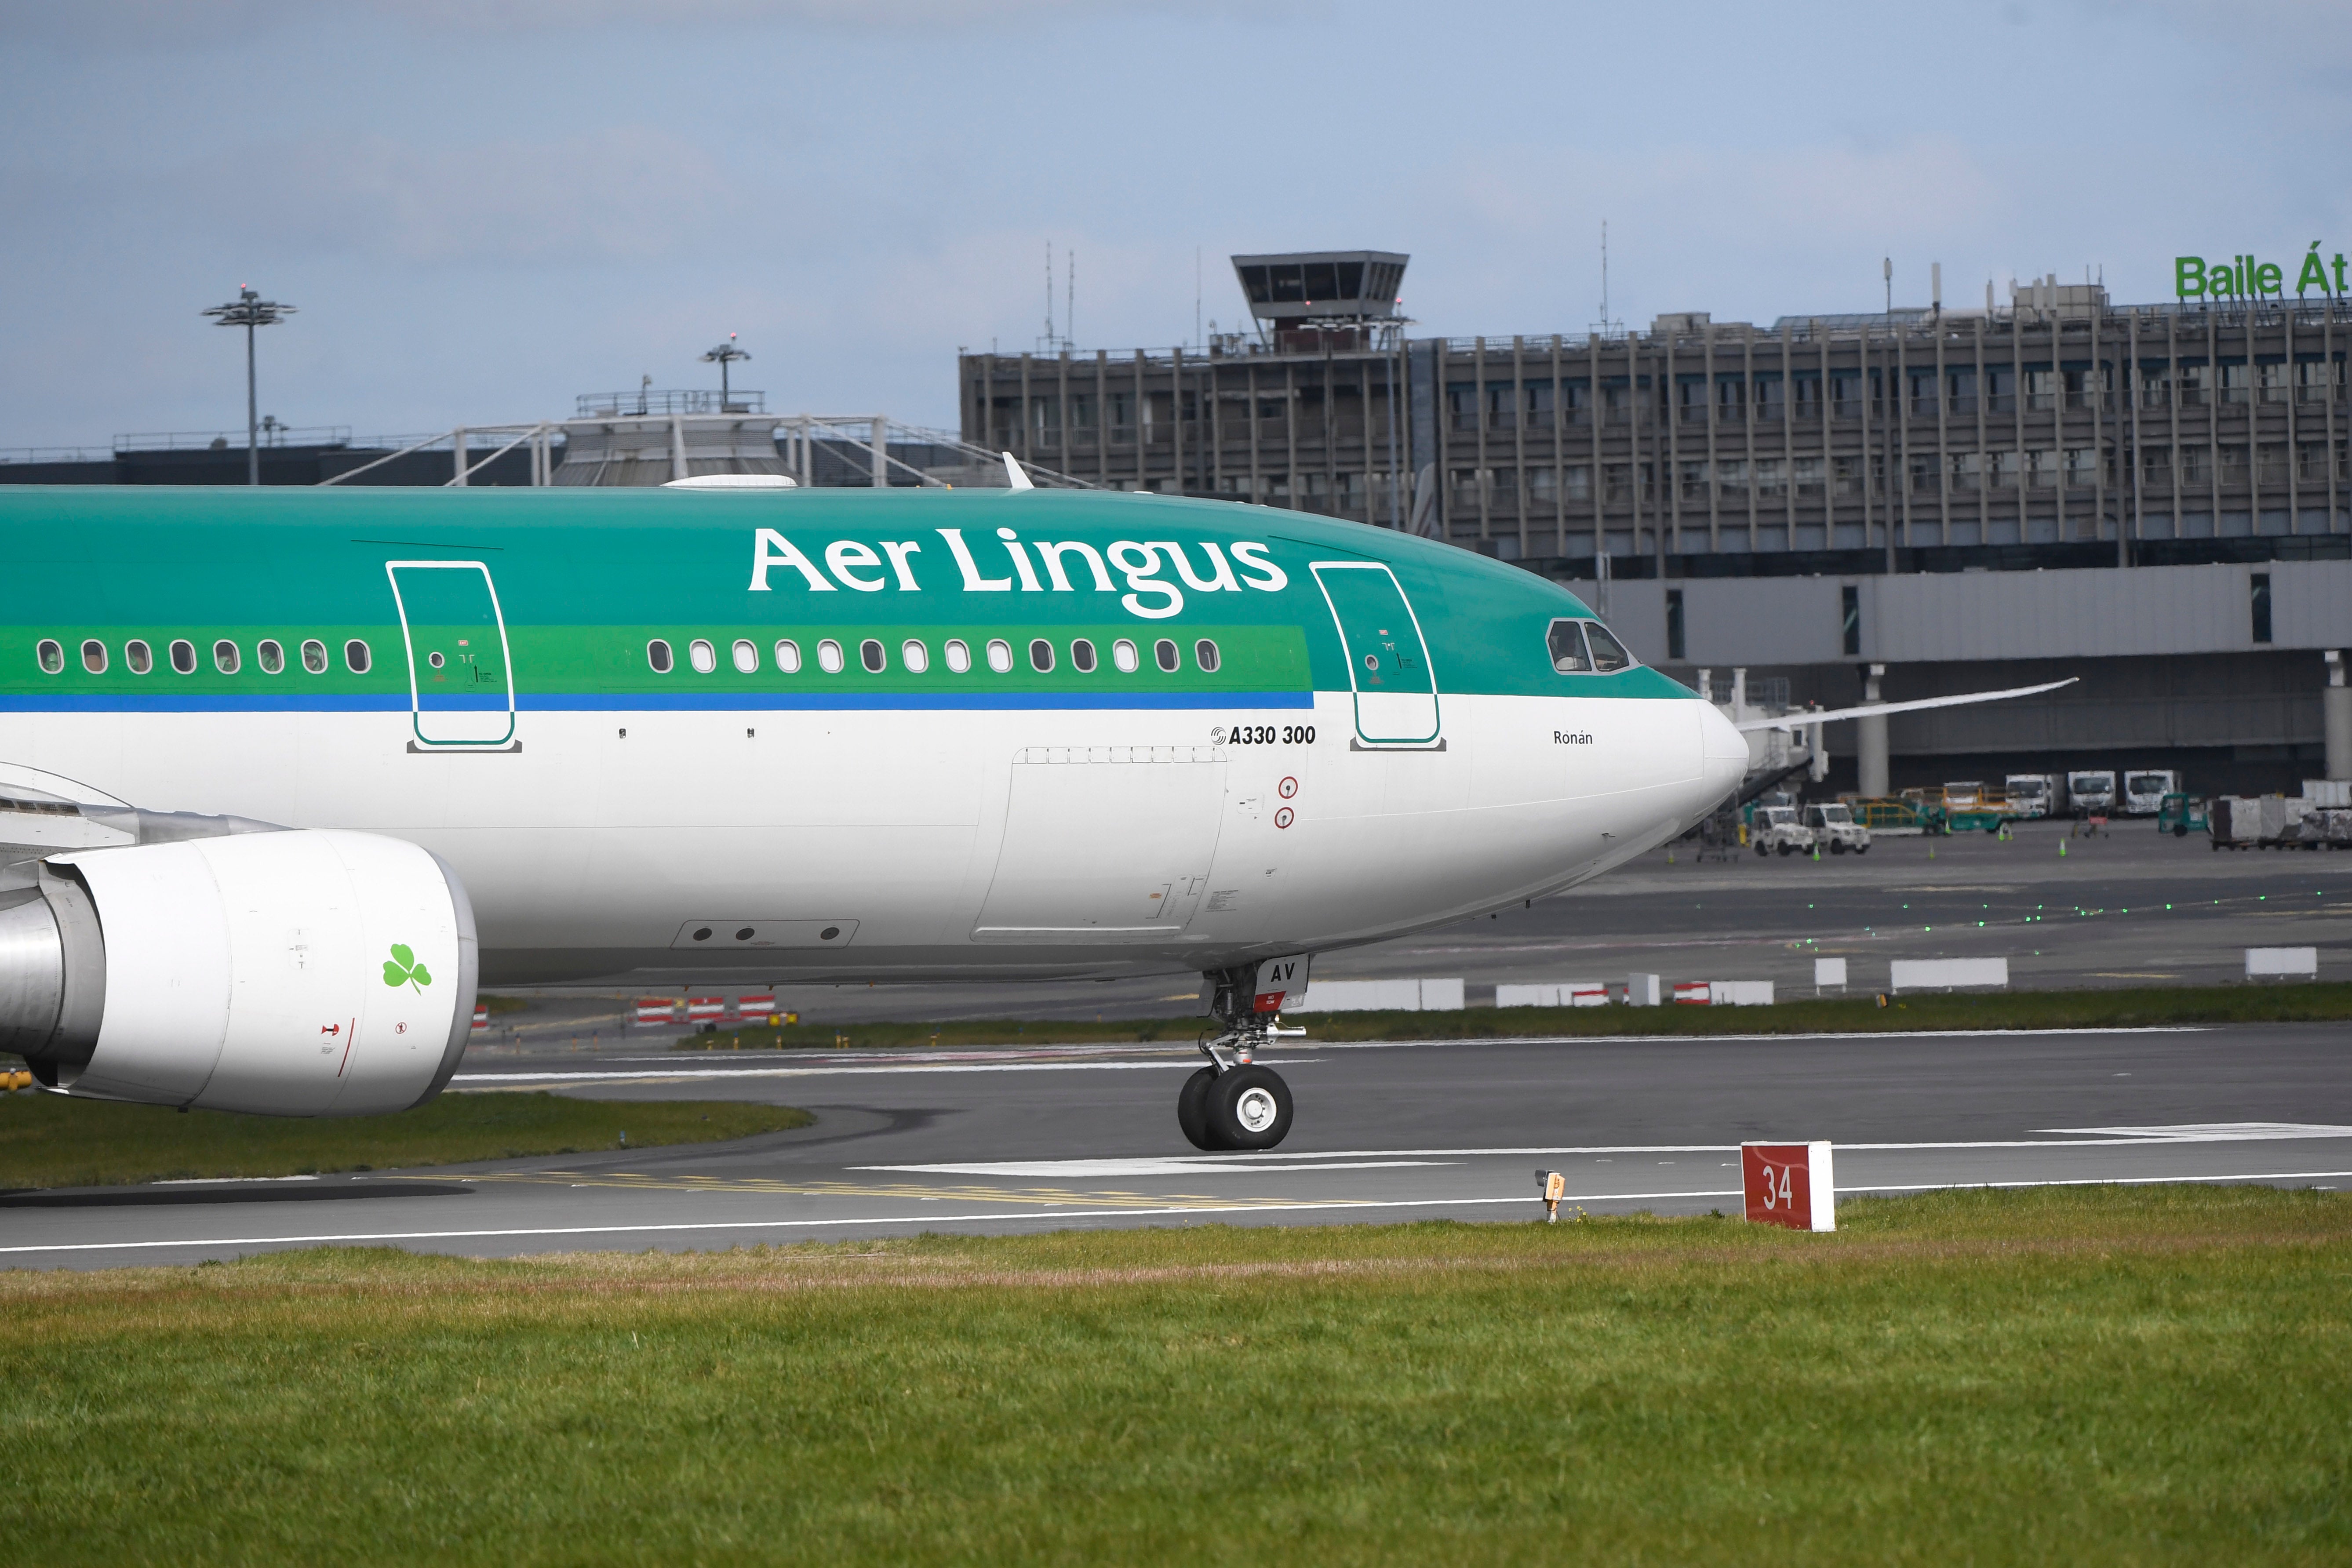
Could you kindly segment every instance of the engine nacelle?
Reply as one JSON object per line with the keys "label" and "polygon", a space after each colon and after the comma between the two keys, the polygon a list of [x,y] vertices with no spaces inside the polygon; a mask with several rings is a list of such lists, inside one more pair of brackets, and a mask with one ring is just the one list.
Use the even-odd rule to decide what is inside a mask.
{"label": "engine nacelle", "polygon": [[44,1086],[80,1097],[292,1116],[380,1114],[411,1108],[434,1097],[451,1077],[470,1031],[478,979],[477,940],[469,901],[455,873],[429,851],[398,839],[358,832],[299,829],[55,854],[42,863],[39,891],[0,911],[0,1047],[23,1053]]}

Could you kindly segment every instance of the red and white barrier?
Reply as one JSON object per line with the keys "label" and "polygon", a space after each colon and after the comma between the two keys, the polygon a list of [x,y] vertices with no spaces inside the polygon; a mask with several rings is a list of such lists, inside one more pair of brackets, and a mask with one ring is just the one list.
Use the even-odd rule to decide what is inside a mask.
{"label": "red and white barrier", "polygon": [[727,1002],[722,996],[689,997],[687,1003],[687,1020],[690,1026],[723,1020],[727,1011]]}
{"label": "red and white barrier", "polygon": [[772,994],[742,994],[735,1001],[736,1015],[744,1019],[763,1018],[776,1012],[775,998]]}
{"label": "red and white barrier", "polygon": [[635,1012],[635,1022],[641,1026],[666,1026],[677,1022],[677,1003],[671,998],[641,998],[636,1005]]}
{"label": "red and white barrier", "polygon": [[1679,983],[1675,984],[1674,1000],[1680,1004],[1722,1005],[1769,1005],[1775,1004],[1774,983],[1767,981],[1713,981]]}
{"label": "red and white barrier", "polygon": [[478,1005],[474,1011],[471,1027],[473,1031],[480,1032],[488,1029],[488,1011],[486,1005]]}
{"label": "red and white barrier", "polygon": [[1835,1202],[1832,1145],[1828,1141],[1796,1144],[1742,1143],[1741,1161],[1746,1217],[1752,1222],[1777,1224],[1792,1229],[1833,1232]]}

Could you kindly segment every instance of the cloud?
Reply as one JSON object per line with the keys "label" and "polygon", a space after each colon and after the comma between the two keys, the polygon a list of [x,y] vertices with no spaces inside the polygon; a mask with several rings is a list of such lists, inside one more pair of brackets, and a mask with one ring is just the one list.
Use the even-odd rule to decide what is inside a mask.
{"label": "cloud", "polygon": [[177,204],[183,222],[192,227],[226,226],[247,246],[279,254],[351,254],[411,263],[641,261],[683,254],[744,219],[747,204],[715,157],[667,130],[624,125],[562,142],[501,141],[460,147],[428,147],[379,134],[341,141],[308,141],[289,152],[274,148],[224,162],[268,171],[240,201],[224,203],[214,177],[224,159],[176,170],[156,182],[152,199]]}

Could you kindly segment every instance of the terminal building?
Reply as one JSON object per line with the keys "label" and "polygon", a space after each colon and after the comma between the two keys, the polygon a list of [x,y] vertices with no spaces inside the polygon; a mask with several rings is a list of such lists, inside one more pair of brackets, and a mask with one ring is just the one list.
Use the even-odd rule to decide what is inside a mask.
{"label": "terminal building", "polygon": [[2352,304],[2333,299],[2117,306],[2098,287],[2037,280],[1984,305],[1721,323],[1698,311],[1658,316],[1647,331],[1417,338],[1397,308],[1406,256],[1356,250],[1233,258],[1255,328],[1190,349],[963,354],[958,373],[964,439],[1104,487],[1256,501],[1437,538],[1578,585],[1649,660],[1693,681],[1748,670],[1743,690],[1794,705],[1850,706],[1873,684],[1890,700],[2079,676],[2078,685],[2042,700],[1895,717],[1883,757],[1846,758],[1832,778],[1864,789],[2071,767],[2174,767],[2200,790],[2294,788],[2300,777],[2352,773],[2352,733],[2330,759],[2320,689],[2342,671],[2324,656],[2352,642],[2352,458],[2346,380]]}

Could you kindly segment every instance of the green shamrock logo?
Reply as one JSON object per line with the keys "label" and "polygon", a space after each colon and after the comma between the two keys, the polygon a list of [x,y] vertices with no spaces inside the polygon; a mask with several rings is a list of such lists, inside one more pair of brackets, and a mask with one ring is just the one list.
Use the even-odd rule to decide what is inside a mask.
{"label": "green shamrock logo", "polygon": [[393,988],[405,983],[410,984],[413,989],[432,984],[432,977],[425,965],[416,960],[413,949],[404,944],[394,943],[390,946],[391,959],[383,964],[384,984]]}

